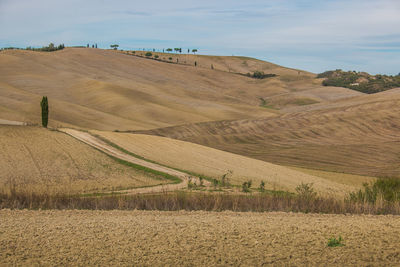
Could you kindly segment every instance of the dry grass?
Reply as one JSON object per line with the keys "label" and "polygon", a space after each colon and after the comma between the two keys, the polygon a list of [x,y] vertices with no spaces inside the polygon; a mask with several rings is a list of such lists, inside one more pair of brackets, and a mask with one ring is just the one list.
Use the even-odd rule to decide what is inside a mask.
{"label": "dry grass", "polygon": [[[66,265],[86,265],[152,266],[169,265],[177,266],[232,265],[259,266],[263,265],[312,266],[336,265],[345,266],[393,266],[400,261],[398,245],[400,241],[400,218],[396,216],[326,215],[308,214],[276,213],[189,212],[127,211],[22,211],[1,210],[0,215],[0,265],[39,265],[43,266]],[[327,247],[328,238],[341,235],[345,246],[334,248]]]}
{"label": "dry grass", "polygon": [[[271,71],[282,75],[272,79],[257,80],[223,71],[184,65],[170,64],[100,49],[66,49],[48,54],[18,50],[3,51],[0,55],[0,118],[19,121],[40,122],[40,109],[38,105],[43,95],[49,96],[50,112],[50,126],[77,126],[88,129],[111,130],[129,130],[148,129],[197,122],[266,117],[274,115],[270,110],[259,107],[259,97],[268,98],[273,105],[275,95],[288,99],[289,106],[297,106],[291,99],[302,98],[303,94],[322,103],[330,101],[325,95],[337,95],[337,91],[324,87],[310,79],[316,75],[296,70],[292,70],[258,60],[238,57],[209,57],[201,56],[199,62],[215,62],[215,66],[228,65],[238,71],[250,71],[255,68],[261,68],[266,72]],[[354,95],[354,91],[346,90],[339,95],[346,98]],[[288,81],[282,81],[286,77],[293,77]],[[247,66],[242,63],[247,61]]]}
{"label": "dry grass", "polygon": [[313,183],[316,190],[323,193],[338,194],[343,195],[344,193],[356,190],[361,184],[342,183],[322,178],[317,175],[312,175],[297,171],[284,167],[226,152],[195,144],[167,138],[155,136],[135,134],[95,131],[91,131],[94,133],[137,155],[171,167],[185,170],[220,180],[223,175],[232,170],[228,177],[230,183],[241,186],[244,181],[252,180],[254,187],[258,187],[261,181],[265,181],[267,189],[282,190],[288,190],[294,192],[295,187],[301,183]]}
{"label": "dry grass", "polygon": [[104,154],[86,145],[63,133],[47,130],[39,127],[19,126],[0,126],[0,190],[6,192],[13,188],[28,192],[45,193],[68,193],[72,194],[109,191],[127,188],[147,186],[171,182],[160,175],[152,174],[123,165]]}

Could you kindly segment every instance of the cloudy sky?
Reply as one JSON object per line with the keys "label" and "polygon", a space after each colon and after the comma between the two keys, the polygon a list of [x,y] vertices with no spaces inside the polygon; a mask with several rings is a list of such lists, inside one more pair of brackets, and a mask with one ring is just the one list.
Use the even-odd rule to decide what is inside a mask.
{"label": "cloudy sky", "polygon": [[72,45],[83,45],[96,42],[101,47],[106,48],[113,43],[119,44],[122,49],[154,48],[159,49],[170,47],[197,48],[202,54],[241,55],[255,57],[286,66],[317,72],[332,69],[359,70],[377,73],[398,74],[400,70],[400,0],[260,0],[248,1],[238,0],[168,1],[154,0],[150,1],[120,0],[0,0],[0,47],[13,46],[21,47],[46,45],[50,42]]}

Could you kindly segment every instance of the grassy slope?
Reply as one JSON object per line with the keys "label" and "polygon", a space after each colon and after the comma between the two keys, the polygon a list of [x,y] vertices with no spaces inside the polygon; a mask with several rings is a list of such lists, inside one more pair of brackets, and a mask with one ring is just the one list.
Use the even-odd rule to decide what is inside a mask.
{"label": "grassy slope", "polygon": [[[0,118],[38,122],[40,111],[38,103],[43,95],[49,96],[51,125],[78,126],[83,128],[105,130],[128,130],[149,129],[198,122],[266,117],[275,115],[277,111],[259,107],[261,98],[265,99],[269,105],[282,109],[316,102],[325,103],[333,98],[350,97],[357,93],[350,90],[325,88],[313,79],[316,75],[305,72],[285,68],[258,60],[239,57],[218,57],[196,56],[200,66],[170,64],[107,50],[70,48],[50,53],[11,50],[0,52]],[[226,72],[222,66],[229,66],[236,72],[247,72],[257,69],[277,73],[279,77],[262,80],[257,80]],[[203,60],[208,63],[215,62],[215,71],[201,66]]]}
{"label": "grassy slope", "polygon": [[294,191],[294,188],[301,183],[314,183],[314,187],[321,192],[336,192],[340,193],[353,190],[361,185],[360,179],[351,184],[349,182],[345,183],[322,178],[317,175],[312,175],[269,163],[234,154],[187,142],[155,136],[135,134],[98,131],[94,131],[94,133],[106,139],[131,152],[148,159],[173,167],[204,175],[218,179],[229,170],[233,171],[232,175],[228,175],[230,182],[236,185],[241,185],[244,181],[253,180],[253,187],[258,187],[261,181],[264,180],[268,189],[278,189]]}
{"label": "grassy slope", "polygon": [[17,190],[26,190],[36,192],[45,192],[81,193],[109,191],[113,189],[147,186],[171,182],[158,175],[152,174],[120,164],[106,155],[84,144],[65,134],[37,127],[19,126],[0,126],[0,146],[1,150],[0,157],[0,190],[8,191],[14,184]]}

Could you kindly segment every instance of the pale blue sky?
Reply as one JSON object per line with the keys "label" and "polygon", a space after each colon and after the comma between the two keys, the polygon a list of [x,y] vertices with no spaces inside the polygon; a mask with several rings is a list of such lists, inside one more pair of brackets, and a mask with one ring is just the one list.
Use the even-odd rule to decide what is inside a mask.
{"label": "pale blue sky", "polygon": [[0,0],[0,47],[11,46],[25,47],[46,45],[50,42],[72,45],[84,45],[88,43],[98,43],[99,47],[108,48],[111,43],[118,43],[122,49],[154,48],[159,49],[170,47],[197,48],[201,54],[236,55],[250,56],[273,62],[285,66],[318,72],[330,69],[360,70],[375,73],[398,74],[400,70],[400,0],[272,0],[238,1],[234,0],[204,1],[171,1],[85,0]]}

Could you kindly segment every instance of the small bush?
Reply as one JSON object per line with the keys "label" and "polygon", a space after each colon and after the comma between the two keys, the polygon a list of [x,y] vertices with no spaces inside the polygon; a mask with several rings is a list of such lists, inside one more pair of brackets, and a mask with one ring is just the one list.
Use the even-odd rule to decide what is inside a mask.
{"label": "small bush", "polygon": [[152,53],[150,52],[148,52],[144,55],[147,57],[151,57],[152,55]]}
{"label": "small bush", "polygon": [[251,184],[252,186],[252,181],[250,180],[248,181],[243,183],[242,186],[242,192],[246,192],[244,193],[250,192]]}
{"label": "small bush", "polygon": [[155,55],[154,58],[157,59],[160,57],[157,55]]}
{"label": "small bush", "polygon": [[328,241],[327,246],[330,247],[335,247],[344,246],[342,237],[340,235],[338,239],[334,237],[329,238]]}
{"label": "small bush", "polygon": [[310,200],[316,198],[317,194],[314,190],[313,188],[313,184],[311,183],[302,183],[295,188],[295,189],[299,197],[305,199]]}
{"label": "small bush", "polygon": [[261,192],[265,192],[265,182],[263,181],[262,180],[259,187],[259,191]]}

